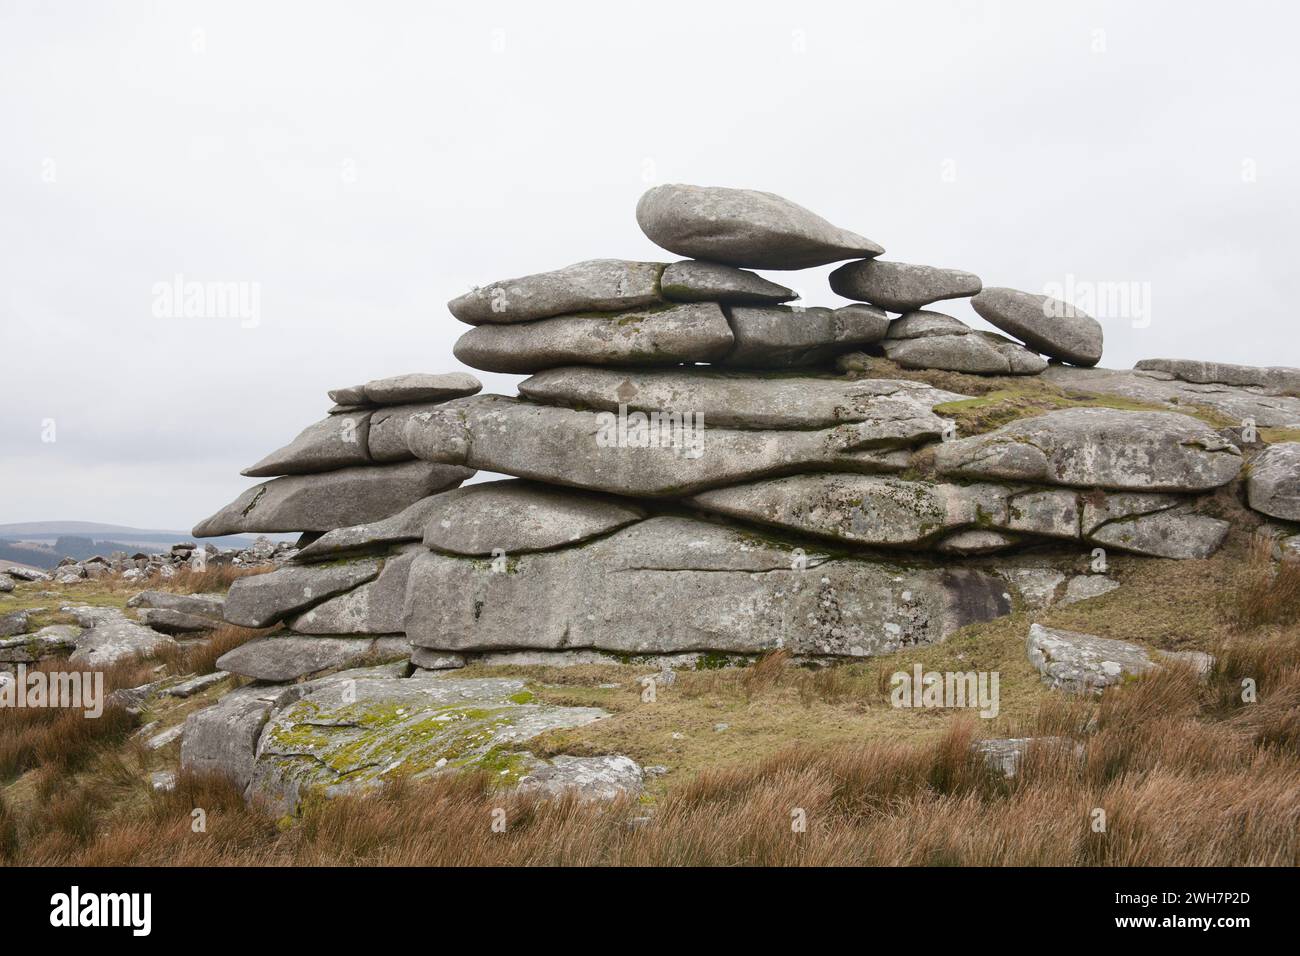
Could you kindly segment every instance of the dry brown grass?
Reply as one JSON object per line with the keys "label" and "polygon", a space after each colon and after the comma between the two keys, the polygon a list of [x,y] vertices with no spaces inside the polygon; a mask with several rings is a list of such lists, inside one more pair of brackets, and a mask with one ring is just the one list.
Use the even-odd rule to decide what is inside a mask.
{"label": "dry brown grass", "polygon": [[270,572],[276,568],[271,564],[249,568],[230,565],[212,563],[204,571],[197,571],[186,568],[181,569],[172,578],[148,583],[147,588],[182,593],[226,592],[232,583],[242,577]]}
{"label": "dry brown grass", "polygon": [[[1163,647],[1208,650],[1218,659],[1207,681],[1178,666],[1108,691],[1100,699],[1068,697],[1045,690],[1024,656],[1025,613],[974,626],[940,644],[835,668],[799,668],[778,652],[747,668],[682,673],[646,705],[632,667],[521,668],[540,698],[553,702],[606,707],[610,718],[536,740],[536,753],[627,753],[642,762],[670,765],[639,801],[592,807],[498,792],[489,777],[471,776],[398,784],[377,795],[311,803],[300,819],[288,824],[270,807],[249,807],[226,781],[182,776],[175,793],[155,794],[146,782],[148,771],[174,765],[174,751],[149,752],[117,732],[83,738],[43,716],[24,729],[0,713],[0,754],[24,775],[0,789],[0,862],[43,865],[416,865],[947,864],[958,865],[1300,865],[1300,627],[1270,612],[1256,626],[1225,605],[1224,592],[1244,576],[1274,573],[1239,543],[1204,562],[1114,561],[1124,587],[1108,596],[1038,616],[1049,624]],[[1002,715],[987,723],[955,711],[899,712],[888,705],[888,674],[915,661],[932,670],[996,670],[1002,674]],[[989,770],[969,747],[977,730],[985,736],[1065,736],[1070,745],[1033,747],[1013,781]],[[45,749],[10,744],[26,729],[40,734]],[[158,676],[145,664],[117,684],[133,685]],[[194,808],[207,812],[206,832],[192,832]],[[506,811],[506,833],[490,827],[497,807]],[[1097,808],[1106,812],[1106,832],[1091,828]],[[149,714],[173,726],[184,711]],[[217,639],[236,642],[257,632],[235,632]]]}
{"label": "dry brown grass", "polygon": [[217,670],[216,661],[225,653],[257,637],[272,632],[274,628],[258,630],[231,625],[224,625],[187,643],[180,643],[163,649],[156,654],[156,659],[166,665],[168,674],[175,676],[211,674]]}
{"label": "dry brown grass", "polygon": [[1300,619],[1300,563],[1291,561],[1274,562],[1272,555],[1273,542],[1265,535],[1254,535],[1234,581],[1222,596],[1224,605],[1237,631],[1265,625],[1293,623]]}
{"label": "dry brown grass", "polygon": [[[0,709],[0,782],[6,781],[30,769],[39,767],[49,772],[58,774],[72,772],[80,768],[96,755],[121,744],[137,723],[137,719],[120,707],[106,705],[98,718],[86,718],[82,710],[51,707]],[[131,661],[103,669],[105,694],[120,688],[139,686],[153,677],[150,666]],[[39,671],[47,674],[68,671],[67,660],[55,659],[27,666],[28,673]]]}
{"label": "dry brown grass", "polygon": [[[104,786],[65,786],[26,817],[0,804],[0,852],[10,863],[74,865],[694,865],[1295,865],[1300,863],[1300,756],[1294,724],[1300,703],[1294,636],[1269,638],[1226,658],[1207,684],[1177,667],[1112,690],[1099,700],[1054,697],[1044,701],[1033,721],[1037,733],[1073,734],[1083,749],[1082,759],[1069,747],[1034,747],[1011,781],[990,769],[971,749],[978,720],[955,716],[939,736],[924,742],[877,740],[831,747],[790,746],[755,763],[711,768],[667,791],[651,808],[632,801],[598,806],[497,792],[486,775],[399,783],[369,798],[347,797],[312,804],[298,823],[285,827],[268,808],[247,806],[234,788],[220,779],[182,776],[174,793],[154,794],[136,782],[129,813],[106,808]],[[741,680],[747,691],[761,698],[785,681],[817,678],[770,654]],[[1262,690],[1259,703],[1224,703],[1241,666],[1257,672]],[[192,832],[192,810],[206,811],[207,832]],[[496,809],[505,810],[507,830],[495,833],[491,825]],[[1093,831],[1098,808],[1105,813],[1105,832]],[[1289,714],[1289,732],[1278,734],[1279,721]]]}

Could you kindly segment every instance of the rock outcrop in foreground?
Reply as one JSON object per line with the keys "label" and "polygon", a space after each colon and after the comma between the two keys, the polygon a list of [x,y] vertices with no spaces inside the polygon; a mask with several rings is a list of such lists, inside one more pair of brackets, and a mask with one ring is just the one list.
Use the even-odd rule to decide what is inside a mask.
{"label": "rock outcrop in foreground", "polygon": [[[1088,600],[1115,583],[1067,569],[1098,547],[1171,560],[1211,556],[1230,531],[1220,489],[1281,523],[1300,521],[1300,445],[1262,445],[1256,429],[1300,428],[1299,372],[1152,359],[1130,373],[1100,369],[1102,325],[1069,304],[1030,292],[987,287],[970,271],[881,260],[881,246],[768,192],[662,185],[641,198],[636,218],[648,237],[687,262],[595,260],[478,287],[449,303],[453,316],[470,326],[455,347],[457,358],[478,369],[529,374],[516,396],[484,395],[470,374],[407,375],[334,390],[328,415],[244,473],[266,479],[194,529],[198,536],[254,531],[304,532],[288,566],[234,583],[223,611],[232,624],[281,629],[222,657],[219,667],[261,682],[192,717],[185,745],[192,766],[225,766],[251,788],[291,801],[303,784],[347,789],[395,769],[434,774],[475,753],[548,789],[564,776],[558,766],[526,767],[511,748],[534,733],[600,716],[515,701],[507,683],[437,676],[472,661],[587,660],[593,655],[757,654],[782,647],[803,658],[855,658],[938,641],[959,627],[1053,600]],[[1040,633],[1029,651],[1052,682],[1085,689],[1150,666],[1088,636]],[[1003,376],[1051,392],[1058,406],[986,427],[958,427],[958,411],[989,400],[968,376]],[[832,274],[831,289],[855,302],[838,308],[792,306],[792,290],[745,269],[795,269],[851,259]],[[963,296],[1004,335],[974,329],[932,306]],[[336,677],[289,683],[334,668],[381,661],[401,664],[356,672],[345,700]],[[628,767],[597,765],[573,770],[605,782],[629,778]],[[479,470],[507,478],[461,486]]]}

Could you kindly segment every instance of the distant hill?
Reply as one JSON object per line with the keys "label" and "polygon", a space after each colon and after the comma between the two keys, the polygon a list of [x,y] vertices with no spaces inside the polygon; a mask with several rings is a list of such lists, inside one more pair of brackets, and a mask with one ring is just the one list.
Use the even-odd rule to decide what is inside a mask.
{"label": "distant hill", "polygon": [[[175,543],[197,540],[189,532],[145,529],[88,521],[50,521],[0,524],[0,558],[42,568],[51,568],[66,556],[81,560],[97,554],[107,555],[115,551],[155,553],[168,550]],[[257,535],[232,535],[201,539],[219,548],[247,548],[255,541]],[[296,540],[297,535],[267,534],[271,540]]]}

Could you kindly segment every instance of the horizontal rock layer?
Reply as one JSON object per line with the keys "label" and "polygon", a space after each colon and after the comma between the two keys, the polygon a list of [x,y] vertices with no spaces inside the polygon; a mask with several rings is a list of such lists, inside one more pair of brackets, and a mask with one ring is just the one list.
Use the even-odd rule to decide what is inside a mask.
{"label": "horizontal rock layer", "polygon": [[1016,421],[987,433],[941,444],[935,451],[935,464],[940,474],[1124,490],[1183,492],[1208,491],[1235,479],[1243,464],[1240,451],[1207,425],[1185,414],[1074,407]]}
{"label": "horizontal rock layer", "polygon": [[[794,429],[827,428],[851,422],[877,422],[883,429],[887,423],[923,420],[936,405],[968,397],[911,381],[794,375],[776,376],[744,372],[698,369],[630,370],[566,367],[538,373],[518,385],[521,396],[542,404],[615,412],[621,408],[639,412],[669,411],[702,414],[707,426],[746,429]],[[921,432],[942,431],[942,426],[930,421]]]}
{"label": "horizontal rock layer", "polygon": [[406,441],[416,454],[429,461],[464,464],[484,470],[551,483],[640,497],[670,497],[768,475],[822,468],[864,471],[897,469],[907,464],[892,454],[892,449],[942,434],[944,421],[929,412],[910,419],[854,422],[822,430],[760,431],[713,428],[689,418],[658,422],[533,404],[497,396],[481,396],[447,404],[409,422]]}
{"label": "horizontal rock layer", "polygon": [[411,569],[405,630],[414,645],[449,651],[592,648],[638,654],[697,649],[753,654],[787,646],[793,653],[862,656],[935,641],[960,626],[1009,612],[1003,581],[989,574],[968,570],[923,570],[858,559],[811,560],[799,549],[759,540],[743,532],[685,518],[651,518],[593,542],[558,551],[520,555],[495,572],[491,562],[429,553],[418,556]]}
{"label": "horizontal rock layer", "polygon": [[233,502],[193,528],[195,537],[217,536],[245,532],[328,531],[342,527],[379,520],[431,494],[454,487],[473,475],[473,470],[457,466],[433,464],[426,461],[413,461],[399,464],[346,468],[321,474],[284,476],[249,488]]}
{"label": "horizontal rock layer", "polygon": [[1228,522],[1188,512],[1190,500],[1169,495],[1141,494],[1101,495],[1054,488],[1016,487],[988,483],[960,484],[907,480],[895,477],[842,474],[808,474],[762,481],[700,493],[689,502],[702,510],[793,532],[870,547],[917,549],[933,547],[942,552],[969,553],[1001,550],[1017,540],[1007,534],[1094,542],[1152,556],[1184,558],[1205,557],[1218,549],[1228,529]]}

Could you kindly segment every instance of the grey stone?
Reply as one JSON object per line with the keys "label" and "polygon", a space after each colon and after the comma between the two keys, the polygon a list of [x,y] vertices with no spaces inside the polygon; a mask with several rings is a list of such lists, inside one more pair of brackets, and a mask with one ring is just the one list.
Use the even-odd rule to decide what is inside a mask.
{"label": "grey stone", "polygon": [[471,374],[459,372],[437,374],[427,373],[410,373],[371,381],[364,386],[363,391],[366,402],[380,405],[399,405],[440,401],[472,395],[480,391],[482,387],[481,382]]}
{"label": "grey stone", "polygon": [[634,524],[612,535],[565,550],[521,555],[508,573],[495,573],[482,562],[429,552],[418,557],[411,570],[405,629],[413,644],[444,651],[549,650],[593,649],[638,654],[708,650],[726,653],[758,653],[786,646],[796,654],[863,656],[936,641],[962,625],[1008,613],[1010,606],[999,578],[969,569],[926,570],[875,561],[848,559],[819,561],[788,545],[760,542],[751,534],[685,518],[659,517]]}
{"label": "grey stone", "polygon": [[368,437],[368,452],[374,462],[387,463],[409,460],[414,457],[404,441],[405,424],[414,416],[435,408],[439,403],[423,403],[419,404],[395,406],[377,409],[372,415]]}
{"label": "grey stone", "polygon": [[21,610],[0,615],[0,638],[27,633],[29,627],[30,612]]}
{"label": "grey stone", "polygon": [[75,649],[77,639],[81,633],[81,629],[70,625],[48,625],[30,634],[26,633],[0,639],[0,663],[10,664],[21,663],[31,663],[70,652]]}
{"label": "grey stone", "polygon": [[104,667],[135,657],[146,657],[175,645],[174,640],[147,627],[125,620],[101,623],[82,633],[77,640],[77,648],[69,657],[70,663]]}
{"label": "grey stone", "polygon": [[782,376],[704,369],[628,370],[568,367],[541,372],[519,384],[520,395],[537,402],[617,413],[621,405],[631,411],[688,411],[702,414],[709,427],[787,429],[828,428],[844,423],[874,421],[884,430],[894,422],[901,441],[930,441],[942,434],[944,421],[930,414],[935,405],[969,397],[911,381],[786,375]]}
{"label": "grey stone", "polygon": [[1055,603],[1057,591],[1066,578],[1065,574],[1054,568],[1030,567],[998,568],[999,573],[1010,582],[1019,594],[1023,604],[1030,609],[1043,609]]}
{"label": "grey stone", "polygon": [[373,651],[375,643],[373,638],[352,636],[338,637],[295,635],[285,633],[258,638],[232,649],[217,660],[218,668],[242,676],[269,682],[288,682],[320,671],[344,666],[363,659]]}
{"label": "grey stone", "polygon": [[1276,518],[1293,521],[1300,521],[1300,442],[1285,442],[1271,445],[1252,460],[1246,484],[1248,503],[1252,509]]}
{"label": "grey stone", "polygon": [[810,211],[772,193],[751,190],[676,184],[653,187],[640,198],[636,212],[637,222],[650,241],[678,255],[740,267],[787,270],[808,268],[850,258],[866,258],[882,254],[884,248],[866,238],[836,227]]}
{"label": "grey stone", "polygon": [[506,555],[561,547],[604,534],[643,518],[644,510],[616,499],[519,480],[505,480],[471,485],[437,497],[438,506],[430,513],[423,542],[430,548],[461,555],[492,555],[499,550]]}
{"label": "grey stone", "polygon": [[270,573],[241,577],[232,583],[225,605],[225,619],[232,624],[253,628],[265,627],[333,596],[352,589],[378,576],[380,569],[380,560],[370,558],[323,565],[286,566]]}
{"label": "grey stone", "polygon": [[418,544],[406,544],[401,553],[385,558],[382,569],[374,580],[320,603],[293,619],[289,627],[295,632],[318,635],[389,634],[401,631],[407,580],[411,563],[423,548]]}
{"label": "grey stone", "polygon": [[1021,536],[991,529],[968,529],[946,536],[936,544],[935,550],[942,554],[963,555],[979,555],[996,553],[1018,545],[1024,540]]}
{"label": "grey stone", "polygon": [[868,471],[899,470],[907,465],[907,456],[891,455],[888,450],[913,439],[900,439],[895,423],[855,422],[829,429],[770,432],[698,427],[647,429],[654,443],[643,445],[621,440],[616,415],[535,405],[498,396],[480,396],[447,405],[409,422],[406,438],[411,449],[424,460],[466,464],[489,471],[551,483],[633,496],[679,496],[772,473],[830,467]]}
{"label": "grey stone", "polygon": [[973,330],[967,325],[954,317],[939,312],[927,310],[912,310],[891,321],[885,338],[891,340],[907,340],[935,336],[969,335]]}
{"label": "grey stone", "polygon": [[15,588],[16,584],[13,578],[6,574],[0,574],[0,593],[11,593]]}
{"label": "grey stone", "polygon": [[1053,688],[1078,693],[1100,693],[1104,688],[1122,682],[1125,678],[1144,674],[1156,666],[1145,649],[1135,644],[1081,633],[1048,628],[1033,623],[1029,631],[1026,648],[1030,663],[1041,673],[1043,682]]}
{"label": "grey stone", "polygon": [[691,302],[710,301],[734,304],[775,304],[799,298],[794,291],[750,272],[717,263],[688,260],[669,265],[664,271],[661,281],[662,294],[667,300]]}
{"label": "grey stone", "polygon": [[184,724],[182,723],[148,737],[145,743],[146,748],[153,751],[161,749],[180,739],[184,732]]}
{"label": "grey stone", "polygon": [[230,504],[197,525],[193,532],[197,538],[247,532],[325,531],[384,518],[422,498],[456,486],[474,474],[465,468],[414,461],[400,464],[350,468],[314,475],[278,477],[248,489]]}
{"label": "grey stone", "polygon": [[1165,373],[1051,365],[1043,374],[1044,380],[1063,389],[1101,395],[1111,395],[1143,402],[1162,405],[1170,409],[1201,406],[1211,409],[1234,421],[1254,421],[1259,428],[1300,428],[1300,398],[1259,389],[1218,384],[1198,384],[1174,379]]}
{"label": "grey stone", "polygon": [[4,574],[12,579],[23,582],[47,582],[51,579],[51,575],[37,569],[10,564],[4,569]]}
{"label": "grey stone", "polygon": [[1164,509],[1153,513],[1138,515],[1109,522],[1092,529],[1087,535],[1090,542],[1122,549],[1147,556],[1180,559],[1197,559],[1209,557],[1220,548],[1230,528],[1230,522],[1181,510]]}
{"label": "grey stone", "polygon": [[175,610],[163,608],[144,608],[138,614],[138,620],[143,624],[166,634],[192,634],[214,630],[222,624],[220,620],[209,617],[190,614]]}
{"label": "grey stone", "polygon": [[162,695],[185,699],[200,693],[226,680],[230,675],[223,671],[216,671],[211,673],[196,676],[167,687],[162,691]]}
{"label": "grey stone", "polygon": [[892,311],[907,312],[920,309],[936,301],[973,296],[981,291],[982,283],[978,276],[965,271],[874,259],[849,263],[833,271],[829,278],[831,289],[843,297],[867,302]]}
{"label": "grey stone", "polygon": [[336,529],[326,533],[298,551],[294,559],[298,563],[308,563],[371,550],[386,550],[390,545],[422,539],[429,515],[435,508],[438,496],[434,495],[420,500],[392,516],[375,522]]}
{"label": "grey stone", "polygon": [[221,622],[224,618],[225,595],[215,592],[190,594],[155,590],[146,590],[135,595],[127,601],[127,606],[133,608],[149,608],[173,610],[189,615],[211,618]]}
{"label": "grey stone", "polygon": [[1134,367],[1138,370],[1163,372],[1183,381],[1201,384],[1219,384],[1242,387],[1254,387],[1282,392],[1300,392],[1300,369],[1288,367],[1256,367],[1204,361],[1171,359],[1145,359],[1137,362]]}
{"label": "grey stone", "polygon": [[970,374],[1019,375],[1039,374],[1047,368],[1047,361],[1016,343],[992,333],[972,333],[968,334],[930,335],[906,339],[885,339],[881,344],[887,358],[905,368],[949,370]]}
{"label": "grey stone", "polygon": [[247,788],[252,778],[258,741],[273,709],[291,699],[297,692],[255,686],[236,689],[225,695],[212,705],[194,712],[188,716],[183,726],[180,760],[182,769],[197,774],[223,774],[242,790]]}
{"label": "grey stone", "polygon": [[911,481],[897,477],[844,474],[801,474],[720,488],[695,495],[688,503],[707,511],[803,533],[871,546],[919,547],[933,542],[950,530],[986,523],[1006,525],[1007,491],[999,485],[960,485]]}
{"label": "grey stone", "polygon": [[1190,513],[1190,501],[1169,495],[1101,494],[984,483],[959,484],[913,480],[891,476],[826,473],[809,473],[733,485],[699,493],[687,502],[704,510],[789,531],[874,547],[929,548],[949,553],[995,551],[1018,543],[1022,535],[1090,541],[1152,556],[1179,558],[1206,557],[1218,548],[1229,526],[1224,521]]}
{"label": "grey stone", "polygon": [[635,798],[642,792],[644,785],[644,773],[640,765],[628,757],[620,755],[581,757],[558,755],[531,770],[520,780],[517,789],[521,792],[553,798],[571,794],[581,801],[610,801],[620,798]]}
{"label": "grey stone", "polygon": [[309,791],[330,795],[363,791],[396,777],[417,777],[481,769],[489,770],[501,784],[516,783],[537,761],[522,751],[525,743],[542,732],[582,726],[606,715],[597,708],[555,706],[532,701],[524,680],[495,678],[467,678],[421,673],[406,679],[359,679],[352,682],[322,681],[308,686],[306,696],[276,713],[261,736],[253,778],[253,791],[292,809]]}
{"label": "grey stone", "polygon": [[365,384],[329,390],[328,396],[340,409],[363,410],[368,404],[365,393]]}
{"label": "grey stone", "polygon": [[935,451],[936,468],[943,474],[1125,490],[1158,491],[1206,491],[1231,481],[1241,468],[1241,452],[1205,424],[1184,414],[1161,412],[1141,412],[1104,408],[1071,408],[1013,422],[991,432],[941,444]]}
{"label": "grey stone", "polygon": [[1021,738],[990,738],[976,741],[973,748],[976,753],[983,757],[987,765],[1009,779],[1016,777],[1025,757],[1035,748],[1047,748],[1069,754],[1075,761],[1083,759],[1085,749],[1082,744],[1063,737],[1048,736]]}
{"label": "grey stone", "polygon": [[369,412],[349,415],[330,415],[305,429],[291,442],[240,473],[248,477],[267,477],[281,475],[302,475],[367,464],[370,460],[367,447],[370,418]]}
{"label": "grey stone", "polygon": [[879,341],[886,333],[890,321],[884,312],[872,306],[850,305],[838,309],[816,308],[799,309],[783,306],[750,307],[746,306],[730,307],[729,316],[736,344],[723,360],[724,365],[741,368],[791,368],[830,363],[841,352]]}
{"label": "grey stone", "polygon": [[176,782],[176,775],[173,771],[163,770],[161,771],[155,771],[150,774],[150,782],[153,790],[163,792],[169,792],[174,790]]}
{"label": "grey stone", "polygon": [[491,283],[452,300],[447,306],[456,318],[469,324],[523,322],[571,313],[620,311],[652,305],[660,300],[659,286],[664,264],[607,259],[580,262],[554,271]]}
{"label": "grey stone", "polygon": [[71,615],[82,628],[92,628],[101,624],[122,622],[128,620],[122,610],[115,607],[84,605],[65,605],[59,610]]}
{"label": "grey stone", "polygon": [[668,306],[650,311],[624,312],[611,317],[596,315],[563,316],[508,326],[480,326],[460,336],[453,349],[455,356],[466,365],[489,371],[511,373],[533,373],[548,368],[571,364],[631,366],[656,366],[715,361],[725,356],[733,344],[733,332],[719,306],[710,302]]}
{"label": "grey stone", "polygon": [[1080,574],[1070,579],[1066,587],[1065,594],[1059,599],[1059,606],[1066,606],[1104,595],[1120,587],[1119,582],[1100,574]]}
{"label": "grey stone", "polygon": [[1096,320],[1069,304],[1053,298],[1005,288],[988,288],[975,295],[971,303],[976,312],[992,324],[1025,343],[1031,349],[1062,361],[1081,366],[1094,366],[1102,356],[1103,334],[1101,326]]}
{"label": "grey stone", "polygon": [[412,648],[411,663],[417,667],[426,670],[447,670],[458,669],[466,666],[467,660],[465,656],[460,654],[439,652],[428,648]]}

